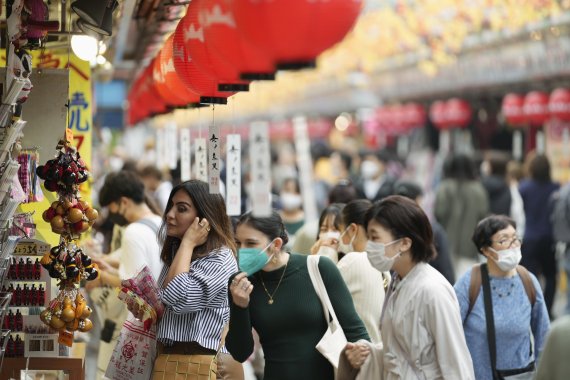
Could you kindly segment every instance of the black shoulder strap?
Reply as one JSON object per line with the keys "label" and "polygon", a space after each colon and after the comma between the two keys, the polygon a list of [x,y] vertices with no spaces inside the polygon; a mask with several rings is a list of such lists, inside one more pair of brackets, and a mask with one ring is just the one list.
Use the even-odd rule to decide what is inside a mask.
{"label": "black shoulder strap", "polygon": [[490,286],[490,282],[487,265],[482,263],[481,268],[481,272],[484,302],[485,306],[485,315],[487,331],[488,344],[491,363],[491,368],[494,380],[499,380],[496,369],[496,347],[495,334],[494,319]]}
{"label": "black shoulder strap", "polygon": [[136,223],[142,224],[148,227],[156,234],[158,234],[159,228],[156,223],[155,223],[151,220],[147,218],[143,218],[135,222]]}

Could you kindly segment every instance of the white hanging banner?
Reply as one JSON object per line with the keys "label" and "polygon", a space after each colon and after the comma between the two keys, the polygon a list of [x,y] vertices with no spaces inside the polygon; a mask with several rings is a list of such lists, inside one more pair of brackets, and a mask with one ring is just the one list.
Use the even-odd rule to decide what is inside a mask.
{"label": "white hanging banner", "polygon": [[165,151],[165,157],[167,160],[167,164],[169,169],[176,169],[177,165],[177,152],[178,154],[177,145],[178,147],[177,140],[177,127],[175,123],[169,123],[166,128]]}
{"label": "white hanging banner", "polygon": [[536,150],[538,154],[544,155],[545,153],[545,136],[543,131],[537,131],[536,134]]}
{"label": "white hanging banner", "polygon": [[196,173],[196,179],[206,182],[208,182],[207,153],[206,139],[202,138],[196,138],[195,141],[195,151]]}
{"label": "white hanging banner", "polygon": [[180,131],[180,138],[181,170],[181,179],[183,182],[191,179],[191,136],[190,129],[185,128]]}
{"label": "white hanging banner", "polygon": [[523,154],[523,141],[522,130],[518,129],[514,131],[513,138],[513,158],[518,161],[522,160]]}
{"label": "white hanging banner", "polygon": [[569,157],[570,155],[570,131],[568,127],[564,127],[562,131],[562,152],[564,152],[564,157]]}
{"label": "white hanging banner", "polygon": [[226,206],[228,215],[233,216],[239,216],[241,213],[241,138],[239,134],[231,134],[227,136],[226,148],[227,152],[226,157],[226,188],[227,192],[226,199]]}
{"label": "white hanging banner", "polygon": [[318,220],[318,213],[317,209],[313,183],[313,174],[312,170],[313,166],[312,159],[310,153],[310,141],[308,135],[308,124],[305,117],[294,117],[293,123],[297,161],[297,165],[299,169],[300,181],[299,179],[300,188],[303,200],[303,208],[305,216],[305,222],[308,223]]}
{"label": "white hanging banner", "polygon": [[450,151],[451,147],[451,139],[450,132],[447,128],[446,130],[442,130],[440,131],[439,142],[439,150],[442,155],[442,156],[446,156]]}
{"label": "white hanging banner", "polygon": [[165,156],[167,155],[165,147],[166,147],[166,132],[164,128],[161,128],[156,130],[156,139],[157,145],[156,149],[157,153],[157,167],[162,170],[166,167],[168,163],[168,158]]}
{"label": "white hanging banner", "polygon": [[221,159],[221,150],[220,127],[217,125],[212,125],[209,127],[208,152],[208,176],[209,190],[210,194],[220,194],[220,181]]}
{"label": "white hanging banner", "polygon": [[255,217],[266,217],[270,216],[272,212],[271,201],[271,165],[270,156],[269,135],[268,131],[269,125],[267,122],[255,122],[250,125],[249,150],[251,166],[251,190],[252,212]]}

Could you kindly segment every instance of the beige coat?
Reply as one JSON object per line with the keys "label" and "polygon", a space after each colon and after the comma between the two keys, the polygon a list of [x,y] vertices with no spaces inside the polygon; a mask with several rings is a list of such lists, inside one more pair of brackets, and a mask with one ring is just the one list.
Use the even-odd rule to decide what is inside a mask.
{"label": "beige coat", "polygon": [[[444,277],[428,264],[420,263],[415,266],[404,279],[395,284],[394,289],[387,302],[381,330],[383,345],[371,345],[373,352],[368,358],[358,374],[351,371],[344,357],[339,368],[339,380],[352,379],[379,379],[383,380],[412,379],[430,380],[449,379],[474,380],[474,376],[472,360],[465,341],[457,298],[453,289]],[[381,378],[377,376],[379,370],[382,374]]]}

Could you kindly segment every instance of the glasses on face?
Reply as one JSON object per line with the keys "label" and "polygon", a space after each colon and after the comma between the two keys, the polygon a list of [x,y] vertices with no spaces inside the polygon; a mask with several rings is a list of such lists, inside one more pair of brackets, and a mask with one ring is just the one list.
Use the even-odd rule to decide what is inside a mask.
{"label": "glasses on face", "polygon": [[512,238],[504,238],[500,240],[496,241],[492,241],[492,243],[494,243],[506,249],[512,248],[513,246],[517,247],[522,245],[522,241],[519,237],[516,237]]}

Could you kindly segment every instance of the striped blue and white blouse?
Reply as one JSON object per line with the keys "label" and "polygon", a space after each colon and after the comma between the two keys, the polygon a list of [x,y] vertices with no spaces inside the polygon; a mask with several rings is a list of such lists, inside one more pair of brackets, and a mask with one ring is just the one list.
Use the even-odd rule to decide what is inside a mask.
{"label": "striped blue and white blouse", "polygon": [[[166,346],[171,345],[175,342],[196,342],[205,348],[217,350],[221,337],[223,326],[229,321],[228,283],[230,276],[238,271],[238,266],[235,258],[230,249],[225,246],[201,258],[195,260],[191,263],[189,272],[179,274],[171,280],[167,287],[161,290],[161,299],[165,306],[164,314],[158,324],[157,339]],[[170,266],[164,266],[158,282],[162,286]],[[221,351],[227,353],[225,346]]]}

